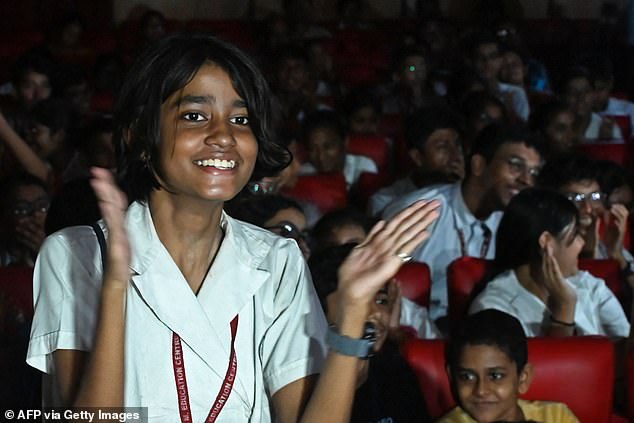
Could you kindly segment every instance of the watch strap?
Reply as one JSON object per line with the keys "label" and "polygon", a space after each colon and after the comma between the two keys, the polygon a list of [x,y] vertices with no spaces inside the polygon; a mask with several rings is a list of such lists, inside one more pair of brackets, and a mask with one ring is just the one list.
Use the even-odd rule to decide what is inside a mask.
{"label": "watch strap", "polygon": [[355,339],[338,333],[332,324],[328,329],[326,336],[326,344],[342,355],[351,356],[362,358],[370,358],[375,341],[375,338],[368,338]]}

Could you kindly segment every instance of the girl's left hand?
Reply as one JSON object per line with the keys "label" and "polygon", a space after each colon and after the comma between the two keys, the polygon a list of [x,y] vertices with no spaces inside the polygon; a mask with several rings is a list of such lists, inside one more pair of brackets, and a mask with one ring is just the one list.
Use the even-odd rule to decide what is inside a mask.
{"label": "girl's left hand", "polygon": [[365,319],[369,310],[370,304],[379,289],[394,276],[400,267],[411,255],[415,248],[429,236],[428,227],[439,215],[440,202],[421,200],[403,210],[388,222],[381,221],[375,225],[363,242],[353,249],[339,269],[339,291],[338,322],[344,316],[354,315],[359,319]]}

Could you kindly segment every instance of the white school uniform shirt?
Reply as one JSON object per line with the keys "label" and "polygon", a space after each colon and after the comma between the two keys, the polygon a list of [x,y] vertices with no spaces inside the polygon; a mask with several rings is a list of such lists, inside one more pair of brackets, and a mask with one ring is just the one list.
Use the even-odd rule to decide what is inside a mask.
{"label": "white school uniform shirt", "polygon": [[[577,335],[604,335],[614,337],[628,337],[630,329],[630,325],[620,303],[602,279],[597,278],[585,271],[580,271],[575,275],[565,280],[574,287],[577,294],[574,320]],[[486,309],[497,309],[514,316],[520,321],[527,336],[533,337],[544,335],[543,329],[549,324],[550,313],[546,306],[537,296],[530,292],[521,285],[513,270],[508,270],[490,281],[485,288],[474,300],[469,309],[469,313],[474,313]]]}
{"label": "white school uniform shirt", "polygon": [[[303,257],[295,242],[233,219],[223,213],[222,220],[224,239],[197,297],[193,292],[158,237],[147,205],[136,202],[129,207],[126,220],[132,250],[131,279],[127,292],[126,306],[124,403],[126,407],[148,407],[149,422],[180,422],[172,355],[172,333],[176,332],[181,337],[190,402],[194,421],[203,421],[207,416],[227,372],[231,340],[230,322],[238,313],[239,321],[235,343],[237,371],[233,389],[217,422],[268,422],[272,420],[270,399],[279,389],[296,380],[319,372],[325,356],[324,338],[326,323]],[[59,349],[91,351],[93,347],[102,276],[102,265],[96,237],[90,227],[73,227],[58,232],[45,240],[35,268],[34,281],[35,312],[27,356],[28,364],[50,375],[55,371],[52,352]],[[59,405],[59,398],[50,377],[44,379],[44,406]]]}
{"label": "white school uniform shirt", "polygon": [[401,297],[400,325],[412,330],[419,339],[437,339],[442,337],[440,332],[430,317],[427,308],[420,305],[404,297]]}
{"label": "white school uniform shirt", "polygon": [[626,100],[610,97],[607,104],[605,109],[600,113],[608,115],[626,115],[630,117],[630,125],[634,125],[634,103]]}
{"label": "white school uniform shirt", "polygon": [[[592,143],[603,142],[599,138],[599,134],[601,125],[603,118],[598,114],[593,112],[589,123],[584,133],[584,143]],[[617,124],[614,124],[612,128],[612,135],[611,139],[606,142],[620,144],[624,142],[623,136]]]}
{"label": "white school uniform shirt", "polygon": [[506,96],[510,98],[510,106],[517,117],[526,123],[530,115],[530,106],[527,95],[523,87],[511,84],[500,82],[497,84],[499,92],[503,94],[503,98],[500,100],[504,101]]}
{"label": "white school uniform shirt", "polygon": [[[502,215],[500,211],[493,212],[486,220],[480,221],[466,208],[461,190],[461,183],[435,185],[417,190],[400,198],[388,205],[382,216],[388,219],[416,201],[422,199],[431,200],[436,199],[441,201],[439,216],[429,229],[431,233],[429,238],[418,247],[412,254],[414,260],[426,263],[430,266],[432,284],[431,288],[430,311],[430,316],[434,320],[447,315],[448,298],[447,293],[447,266],[453,261],[463,255],[491,259],[495,256],[495,234]],[[483,223],[490,230],[491,234],[484,257],[481,255],[485,241],[485,233],[482,228]],[[463,251],[459,233],[463,232],[466,251]]]}
{"label": "white school uniform shirt", "polygon": [[410,177],[406,177],[395,182],[391,185],[383,188],[379,190],[370,197],[368,207],[368,213],[372,216],[379,216],[389,204],[398,198],[403,196],[418,189]]}
{"label": "white school uniform shirt", "polygon": [[[365,172],[372,173],[378,173],[378,169],[374,161],[368,157],[362,155],[348,154],[345,155],[345,160],[343,172],[347,187],[349,188],[356,183],[360,175]],[[309,162],[304,162],[299,171],[300,175],[312,175],[317,173],[317,169]]]}

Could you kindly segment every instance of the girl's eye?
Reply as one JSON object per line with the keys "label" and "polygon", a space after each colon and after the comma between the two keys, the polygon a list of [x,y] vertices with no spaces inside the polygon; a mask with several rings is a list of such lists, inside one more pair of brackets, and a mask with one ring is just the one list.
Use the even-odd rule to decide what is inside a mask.
{"label": "girl's eye", "polygon": [[491,372],[489,376],[491,380],[499,380],[505,377],[504,373],[500,372]]}
{"label": "girl's eye", "polygon": [[459,372],[458,377],[459,380],[462,381],[471,381],[475,378],[473,374],[469,372]]}
{"label": "girl's eye", "polygon": [[202,121],[206,118],[200,113],[196,112],[188,112],[183,115],[183,118],[188,121],[190,121],[197,122]]}
{"label": "girl's eye", "polygon": [[238,125],[247,125],[249,124],[249,120],[248,117],[244,116],[238,116],[230,119],[231,122]]}

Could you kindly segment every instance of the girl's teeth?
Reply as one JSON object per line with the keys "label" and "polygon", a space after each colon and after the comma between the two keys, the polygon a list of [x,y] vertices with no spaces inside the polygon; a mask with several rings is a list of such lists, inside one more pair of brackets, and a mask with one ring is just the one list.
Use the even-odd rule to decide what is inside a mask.
{"label": "girl's teeth", "polygon": [[235,160],[207,159],[205,160],[201,160],[195,161],[195,164],[199,166],[212,167],[223,169],[231,169],[235,167]]}

